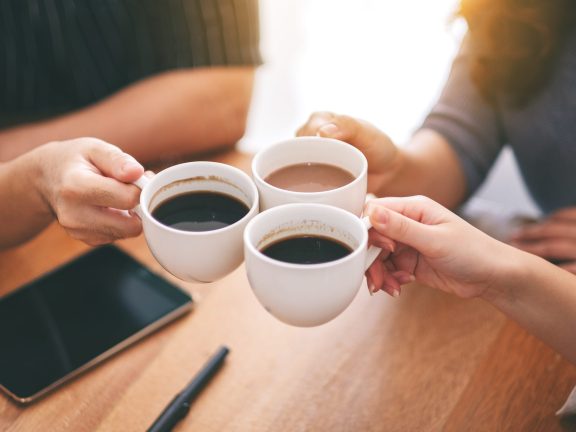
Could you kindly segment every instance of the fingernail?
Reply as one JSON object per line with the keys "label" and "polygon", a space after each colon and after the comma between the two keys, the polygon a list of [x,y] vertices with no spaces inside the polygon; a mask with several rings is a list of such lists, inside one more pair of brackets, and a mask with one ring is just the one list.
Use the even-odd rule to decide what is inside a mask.
{"label": "fingernail", "polygon": [[388,216],[387,211],[379,207],[375,207],[372,212],[371,214],[374,219],[378,222],[382,224],[386,223],[388,220]]}
{"label": "fingernail", "polygon": [[132,159],[130,159],[123,163],[122,168],[121,168],[123,172],[128,172],[132,170],[141,168],[141,165],[136,161]]}
{"label": "fingernail", "polygon": [[415,281],[416,280],[415,276],[410,274],[411,275],[403,275],[398,278],[400,283],[404,285],[405,284],[411,283]]}
{"label": "fingernail", "polygon": [[372,297],[373,296],[375,288],[374,284],[370,282],[369,284],[368,282],[368,287],[369,293]]}
{"label": "fingernail", "polygon": [[389,254],[393,254],[395,252],[395,248],[393,243],[392,242],[382,241],[382,243],[378,246],[380,246],[382,250],[389,252]]}
{"label": "fingernail", "polygon": [[395,242],[391,241],[388,245],[388,247],[391,253],[394,253],[396,249]]}
{"label": "fingernail", "polygon": [[323,126],[319,129],[319,132],[324,136],[332,136],[336,135],[339,131],[339,129],[337,125],[333,123],[330,123]]}

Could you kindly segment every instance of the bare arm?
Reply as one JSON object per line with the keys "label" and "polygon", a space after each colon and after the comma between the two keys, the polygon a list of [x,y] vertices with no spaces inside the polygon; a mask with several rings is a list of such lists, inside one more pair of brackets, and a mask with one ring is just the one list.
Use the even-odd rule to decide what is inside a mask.
{"label": "bare arm", "polygon": [[[464,298],[479,297],[489,302],[576,364],[576,276],[551,264],[540,258],[500,242],[483,233],[430,199],[422,197],[387,198],[371,201],[366,209],[374,228],[370,233],[370,241],[386,250],[394,249],[393,253],[385,254],[371,266],[366,274],[372,293],[380,289],[394,295],[400,293],[402,284],[415,280],[427,285]],[[390,247],[390,241],[397,243]]]}
{"label": "bare arm", "polygon": [[168,72],[134,84],[92,106],[60,117],[41,122],[22,125],[0,132],[0,160],[10,160],[46,142],[69,139],[80,136],[93,136],[115,144],[141,161],[146,162],[194,153],[224,146],[233,146],[243,136],[251,96],[254,72],[254,67],[220,67],[216,68],[203,68]]}
{"label": "bare arm", "polygon": [[571,361],[576,364],[576,276],[534,255],[510,248],[513,250],[505,264],[506,268],[498,285],[492,287],[483,294],[483,298],[487,300],[536,336],[547,343]]}
{"label": "bare arm", "polygon": [[0,165],[0,210],[0,248],[12,246],[29,239],[46,227],[55,218],[49,206],[35,185],[35,179],[39,177],[40,166],[35,155],[30,154]]}
{"label": "bare arm", "polygon": [[378,190],[378,195],[385,196],[407,196],[421,194],[429,197],[449,208],[455,208],[461,204],[466,197],[466,180],[461,166],[454,151],[448,142],[439,134],[431,130],[419,130],[405,147],[396,149],[397,154],[391,163],[383,169],[382,180]]}

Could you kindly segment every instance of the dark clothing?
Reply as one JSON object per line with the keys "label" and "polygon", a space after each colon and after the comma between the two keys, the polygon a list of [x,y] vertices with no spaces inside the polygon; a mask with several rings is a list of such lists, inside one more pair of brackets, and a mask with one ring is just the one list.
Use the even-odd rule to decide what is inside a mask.
{"label": "dark clothing", "polygon": [[544,212],[550,212],[560,207],[576,206],[576,33],[574,31],[566,44],[548,84],[528,105],[520,109],[501,106],[495,109],[484,101],[472,81],[470,73],[471,46],[467,38],[460,52],[454,61],[449,78],[438,102],[424,122],[423,127],[435,130],[444,136],[456,151],[466,175],[469,193],[473,193],[483,181],[504,145],[510,145],[518,162],[523,177],[531,194]]}
{"label": "dark clothing", "polygon": [[0,116],[34,117],[46,112],[60,112],[79,108],[97,101],[134,82],[158,73],[174,69],[224,65],[255,65],[260,63],[257,0],[0,0]]}

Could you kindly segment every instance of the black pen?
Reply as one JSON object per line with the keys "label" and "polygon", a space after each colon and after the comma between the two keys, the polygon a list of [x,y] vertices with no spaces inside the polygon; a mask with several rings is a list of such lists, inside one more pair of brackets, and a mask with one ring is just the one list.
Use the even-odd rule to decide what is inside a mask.
{"label": "black pen", "polygon": [[222,346],[207,362],[192,380],[181,392],[177,394],[160,415],[148,430],[148,432],[167,432],[172,430],[178,422],[184,418],[187,414],[193,401],[199,394],[209,381],[221,367],[225,358],[230,351],[226,346]]}

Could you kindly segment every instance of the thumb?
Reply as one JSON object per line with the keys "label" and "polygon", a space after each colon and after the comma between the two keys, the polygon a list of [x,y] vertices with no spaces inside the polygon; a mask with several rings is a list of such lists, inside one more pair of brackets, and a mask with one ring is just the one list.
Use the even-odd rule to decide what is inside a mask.
{"label": "thumb", "polygon": [[353,141],[358,138],[359,135],[363,135],[365,133],[361,123],[355,118],[343,115],[332,115],[331,120],[318,128],[317,135],[322,137],[338,139],[344,141]]}
{"label": "thumb", "polygon": [[322,137],[333,138],[349,143],[363,152],[369,162],[369,170],[372,167],[385,167],[394,159],[397,154],[396,147],[389,137],[377,128],[368,122],[344,115],[335,115],[330,122],[325,124],[317,130],[317,135]]}
{"label": "thumb", "polygon": [[350,134],[343,130],[335,123],[331,122],[324,125],[318,129],[317,135],[321,137],[338,139],[341,140],[346,140]]}
{"label": "thumb", "polygon": [[379,233],[391,239],[405,244],[425,254],[432,241],[433,232],[430,226],[416,221],[400,213],[378,206],[380,207],[374,207],[370,215],[370,221],[374,229]]}
{"label": "thumb", "polygon": [[136,161],[133,157],[123,152],[117,147],[107,143],[99,142],[89,149],[89,156],[90,160],[104,175],[126,183],[130,183],[136,180],[143,175],[144,169],[141,164]]}

